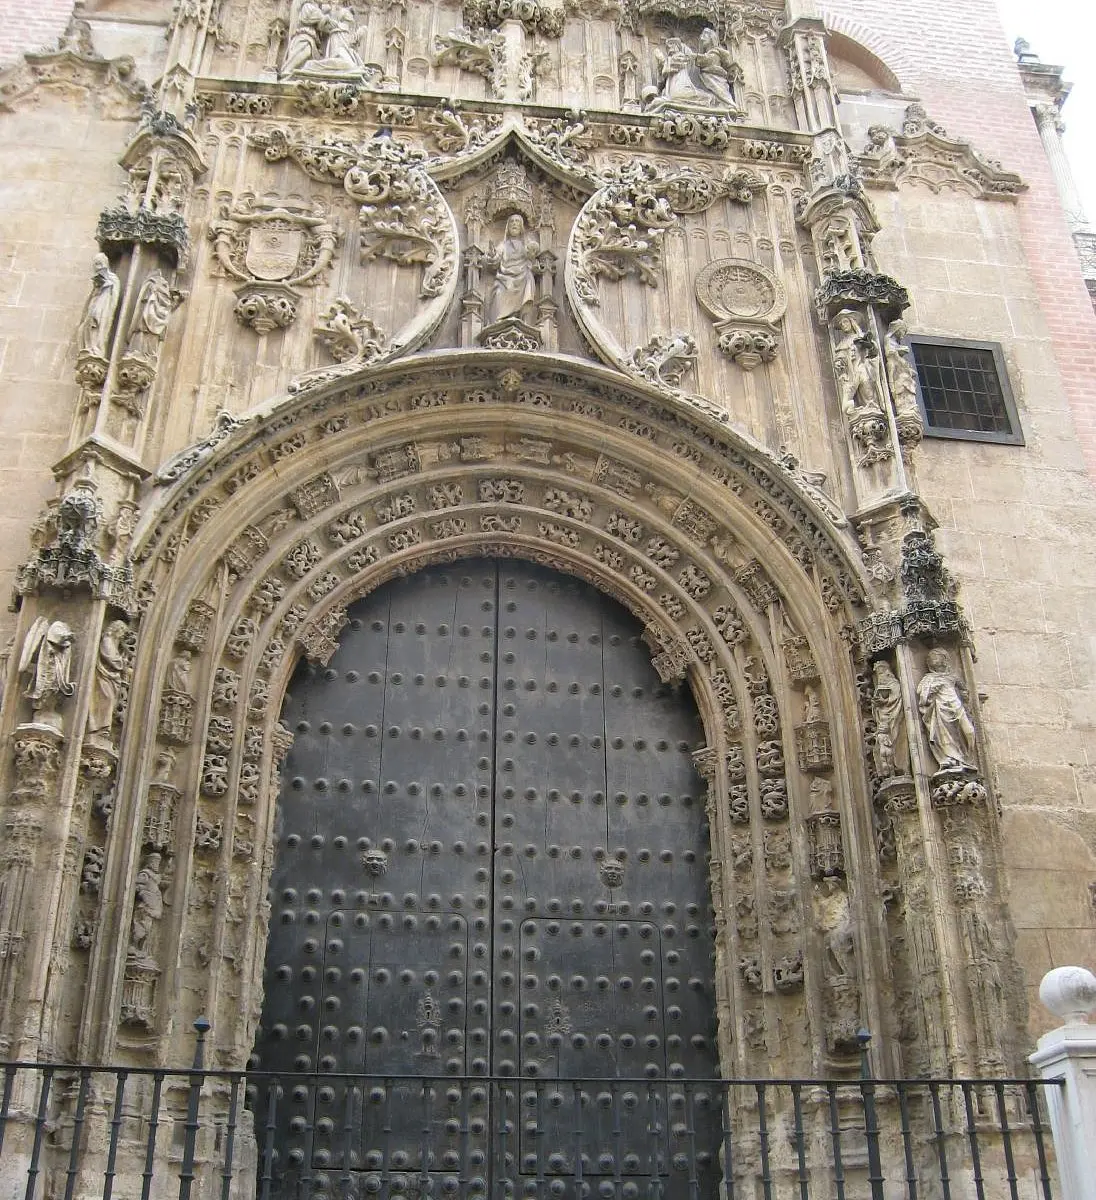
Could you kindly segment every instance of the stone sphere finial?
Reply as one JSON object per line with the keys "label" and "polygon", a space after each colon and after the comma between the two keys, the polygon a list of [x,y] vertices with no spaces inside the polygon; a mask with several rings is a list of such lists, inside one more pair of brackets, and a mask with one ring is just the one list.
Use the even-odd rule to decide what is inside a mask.
{"label": "stone sphere finial", "polygon": [[1042,979],[1039,990],[1040,1001],[1048,1010],[1067,1024],[1086,1024],[1090,1014],[1096,1010],[1096,974],[1080,966],[1065,966],[1050,970]]}

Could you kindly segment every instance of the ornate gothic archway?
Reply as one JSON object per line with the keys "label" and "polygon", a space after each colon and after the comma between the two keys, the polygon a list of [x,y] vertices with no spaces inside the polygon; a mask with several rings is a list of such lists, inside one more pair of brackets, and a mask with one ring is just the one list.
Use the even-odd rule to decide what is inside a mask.
{"label": "ornate gothic archway", "polygon": [[[46,977],[44,1037],[55,1044],[64,1013],[78,1014],[80,1056],[180,1058],[195,1016],[211,1016],[218,1065],[241,1066],[248,1057],[260,1003],[276,778],[290,735],[278,722],[282,694],[300,655],[324,664],[337,647],[347,605],[394,576],[469,557],[522,558],[585,579],[639,617],[659,676],[691,687],[706,734],[696,764],[708,786],[721,1066],[726,1075],[750,1075],[777,1053],[792,1072],[822,1074],[856,1070],[856,1029],[867,1023],[893,1055],[899,1030],[927,1030],[941,977],[931,950],[948,918],[939,908],[884,907],[888,849],[879,839],[884,800],[918,838],[912,778],[883,796],[864,759],[869,706],[861,659],[864,635],[893,626],[896,615],[876,607],[843,517],[819,489],[699,407],[587,363],[539,355],[481,351],[426,354],[329,384],[236,421],[224,418],[209,439],[164,466],[133,540],[136,635],[125,719],[116,749],[85,739],[76,786],[82,835],[71,851],[84,868],[67,879],[56,904],[69,946]],[[915,1006],[896,1013],[880,1001],[890,967],[889,938],[913,922],[927,985],[908,984]],[[124,955],[107,930],[128,930]]]}

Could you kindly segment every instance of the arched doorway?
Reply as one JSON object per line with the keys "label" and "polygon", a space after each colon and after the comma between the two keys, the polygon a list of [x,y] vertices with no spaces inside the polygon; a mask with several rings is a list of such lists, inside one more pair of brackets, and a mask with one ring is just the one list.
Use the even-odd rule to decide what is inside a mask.
{"label": "arched doorway", "polygon": [[690,756],[704,739],[688,694],[660,683],[634,616],[581,581],[520,561],[470,560],[391,582],[350,608],[351,621],[329,666],[298,668],[282,714],[296,738],[281,776],[263,1012],[252,1065],[297,1077],[260,1092],[252,1103],[271,1196],[426,1193],[459,1196],[513,1195],[633,1197],[716,1194],[719,1106],[698,1081],[718,1074],[705,793]]}

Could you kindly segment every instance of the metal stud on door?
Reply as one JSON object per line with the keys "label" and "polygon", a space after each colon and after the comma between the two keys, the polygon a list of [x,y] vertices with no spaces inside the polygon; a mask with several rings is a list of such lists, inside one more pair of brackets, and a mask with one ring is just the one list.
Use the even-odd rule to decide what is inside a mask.
{"label": "metal stud on door", "polygon": [[301,667],[282,714],[297,735],[283,772],[263,1013],[254,1065],[286,1077],[252,1095],[258,1135],[270,1130],[266,1192],[274,1195],[485,1195],[638,1197],[715,1194],[718,1115],[673,1082],[715,1075],[714,1003],[703,803],[689,753],[701,737],[690,702],[659,684],[632,617],[583,583],[522,563],[468,562],[392,583],[359,604],[328,669]]}

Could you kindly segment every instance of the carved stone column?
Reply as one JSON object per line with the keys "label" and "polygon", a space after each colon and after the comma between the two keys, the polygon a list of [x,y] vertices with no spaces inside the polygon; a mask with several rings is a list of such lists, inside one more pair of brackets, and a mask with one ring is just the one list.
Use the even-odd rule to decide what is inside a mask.
{"label": "carved stone column", "polygon": [[1065,129],[1059,105],[1049,102],[1032,104],[1032,113],[1057,186],[1066,217],[1072,229],[1087,228],[1088,223],[1083,204],[1073,174],[1072,168],[1063,145],[1061,136]]}

